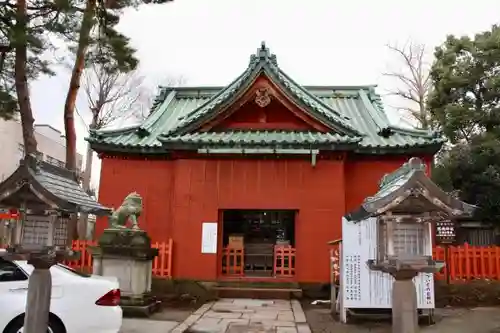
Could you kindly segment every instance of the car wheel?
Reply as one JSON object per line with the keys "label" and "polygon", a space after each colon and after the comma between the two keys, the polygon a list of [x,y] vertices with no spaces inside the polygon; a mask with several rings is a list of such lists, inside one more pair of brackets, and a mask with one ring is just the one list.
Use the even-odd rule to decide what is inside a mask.
{"label": "car wheel", "polygon": [[[25,316],[17,317],[14,321],[9,324],[7,329],[4,333],[23,333],[24,317]],[[49,326],[47,332],[48,333],[66,333],[66,331],[63,325],[57,320],[50,318],[49,321]]]}

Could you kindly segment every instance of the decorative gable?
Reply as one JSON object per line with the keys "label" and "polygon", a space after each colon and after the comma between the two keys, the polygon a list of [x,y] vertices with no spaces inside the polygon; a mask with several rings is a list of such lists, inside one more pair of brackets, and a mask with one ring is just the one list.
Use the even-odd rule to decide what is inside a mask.
{"label": "decorative gable", "polygon": [[297,116],[311,125],[316,124],[316,130],[330,130],[341,135],[356,137],[361,134],[350,124],[349,119],[333,109],[308,92],[282,72],[277,65],[276,56],[271,53],[263,42],[256,54],[251,56],[248,68],[234,81],[204,104],[179,121],[176,127],[165,133],[163,137],[192,133],[202,128],[207,128],[216,123],[218,119],[232,113],[240,106],[252,99],[265,107],[275,98]]}
{"label": "decorative gable", "polygon": [[233,104],[225,109],[220,111],[218,115],[198,128],[193,130],[209,131],[238,130],[306,130],[324,132],[337,132],[330,127],[325,123],[313,117],[302,109],[289,99],[287,95],[274,85],[266,75],[262,73],[240,98],[236,99]]}

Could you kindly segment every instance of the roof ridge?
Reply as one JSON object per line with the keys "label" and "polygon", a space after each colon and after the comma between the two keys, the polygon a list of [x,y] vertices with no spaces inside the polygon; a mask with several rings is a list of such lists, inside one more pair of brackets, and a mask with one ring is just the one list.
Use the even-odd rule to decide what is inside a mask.
{"label": "roof ridge", "polygon": [[106,136],[118,134],[124,134],[140,128],[141,124],[135,124],[133,125],[125,126],[121,128],[108,129],[104,128],[95,130],[96,129],[90,129],[89,131],[90,137],[95,136]]}
{"label": "roof ridge", "polygon": [[392,131],[402,134],[421,137],[426,137],[439,138],[442,134],[438,131],[422,129],[412,128],[406,128],[396,125],[392,125],[392,124],[389,126]]}
{"label": "roof ridge", "polygon": [[[311,90],[351,90],[356,91],[360,89],[364,89],[367,90],[378,86],[375,84],[369,84],[365,85],[333,85],[329,86],[327,85],[301,85],[304,89]],[[171,90],[175,90],[180,93],[187,91],[205,91],[209,90],[218,92],[218,91],[223,89],[227,86],[212,86],[208,85],[204,86],[196,86],[191,86],[167,87],[159,86],[166,91]],[[158,96],[162,93],[160,92],[157,96]]]}
{"label": "roof ridge", "polygon": [[403,177],[413,172],[417,171],[421,171],[425,172],[427,168],[425,164],[420,158],[416,157],[411,157],[408,161],[404,163],[397,169],[390,173],[385,174],[381,179],[379,183],[379,189],[386,187],[391,184],[397,181]]}

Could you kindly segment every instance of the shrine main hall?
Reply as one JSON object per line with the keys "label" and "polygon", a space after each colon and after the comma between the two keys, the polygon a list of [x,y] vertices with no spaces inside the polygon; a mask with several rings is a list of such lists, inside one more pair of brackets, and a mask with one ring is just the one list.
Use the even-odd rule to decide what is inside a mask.
{"label": "shrine main hall", "polygon": [[[236,276],[240,279],[283,279],[296,282],[329,283],[330,275],[328,242],[340,238],[342,217],[378,191],[381,178],[399,167],[411,157],[418,157],[428,166],[443,142],[441,137],[429,131],[403,128],[391,124],[374,86],[302,86],[280,69],[278,59],[263,43],[251,57],[247,68],[225,87],[164,87],[156,98],[149,116],[143,123],[127,128],[93,131],[88,140],[102,161],[99,195],[100,204],[117,208],[128,193],[135,191],[142,195],[144,208],[139,222],[156,243],[173,239],[172,278],[214,281]],[[107,226],[107,220],[99,219],[97,225],[97,236]],[[312,60],[303,58],[304,68]],[[217,235],[211,241],[207,235]],[[276,268],[279,257],[282,265]]]}

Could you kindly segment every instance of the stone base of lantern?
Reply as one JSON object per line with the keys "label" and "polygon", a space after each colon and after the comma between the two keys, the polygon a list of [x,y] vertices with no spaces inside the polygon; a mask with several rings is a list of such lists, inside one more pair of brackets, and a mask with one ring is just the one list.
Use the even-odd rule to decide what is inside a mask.
{"label": "stone base of lantern", "polygon": [[414,333],[418,332],[418,307],[416,289],[413,280],[419,273],[435,273],[441,270],[444,266],[444,262],[435,261],[430,259],[424,262],[418,261],[413,263],[409,262],[402,262],[397,260],[393,260],[386,262],[377,262],[371,259],[367,263],[370,269],[380,271],[391,274],[394,278],[392,293],[392,333]]}
{"label": "stone base of lantern", "polygon": [[97,275],[106,276],[113,276],[118,278],[121,294],[121,304],[122,308],[126,314],[141,314],[148,315],[158,309],[159,303],[151,294],[152,270],[152,261],[158,254],[158,250],[151,247],[151,242],[147,233],[141,230],[121,229],[106,229],[100,238],[97,246],[90,249],[93,257],[93,273]]}
{"label": "stone base of lantern", "polygon": [[414,333],[418,332],[418,315],[417,308],[418,310],[416,290],[413,279],[418,273],[414,271],[404,271],[393,274],[395,279],[393,283],[392,294],[392,333]]}

